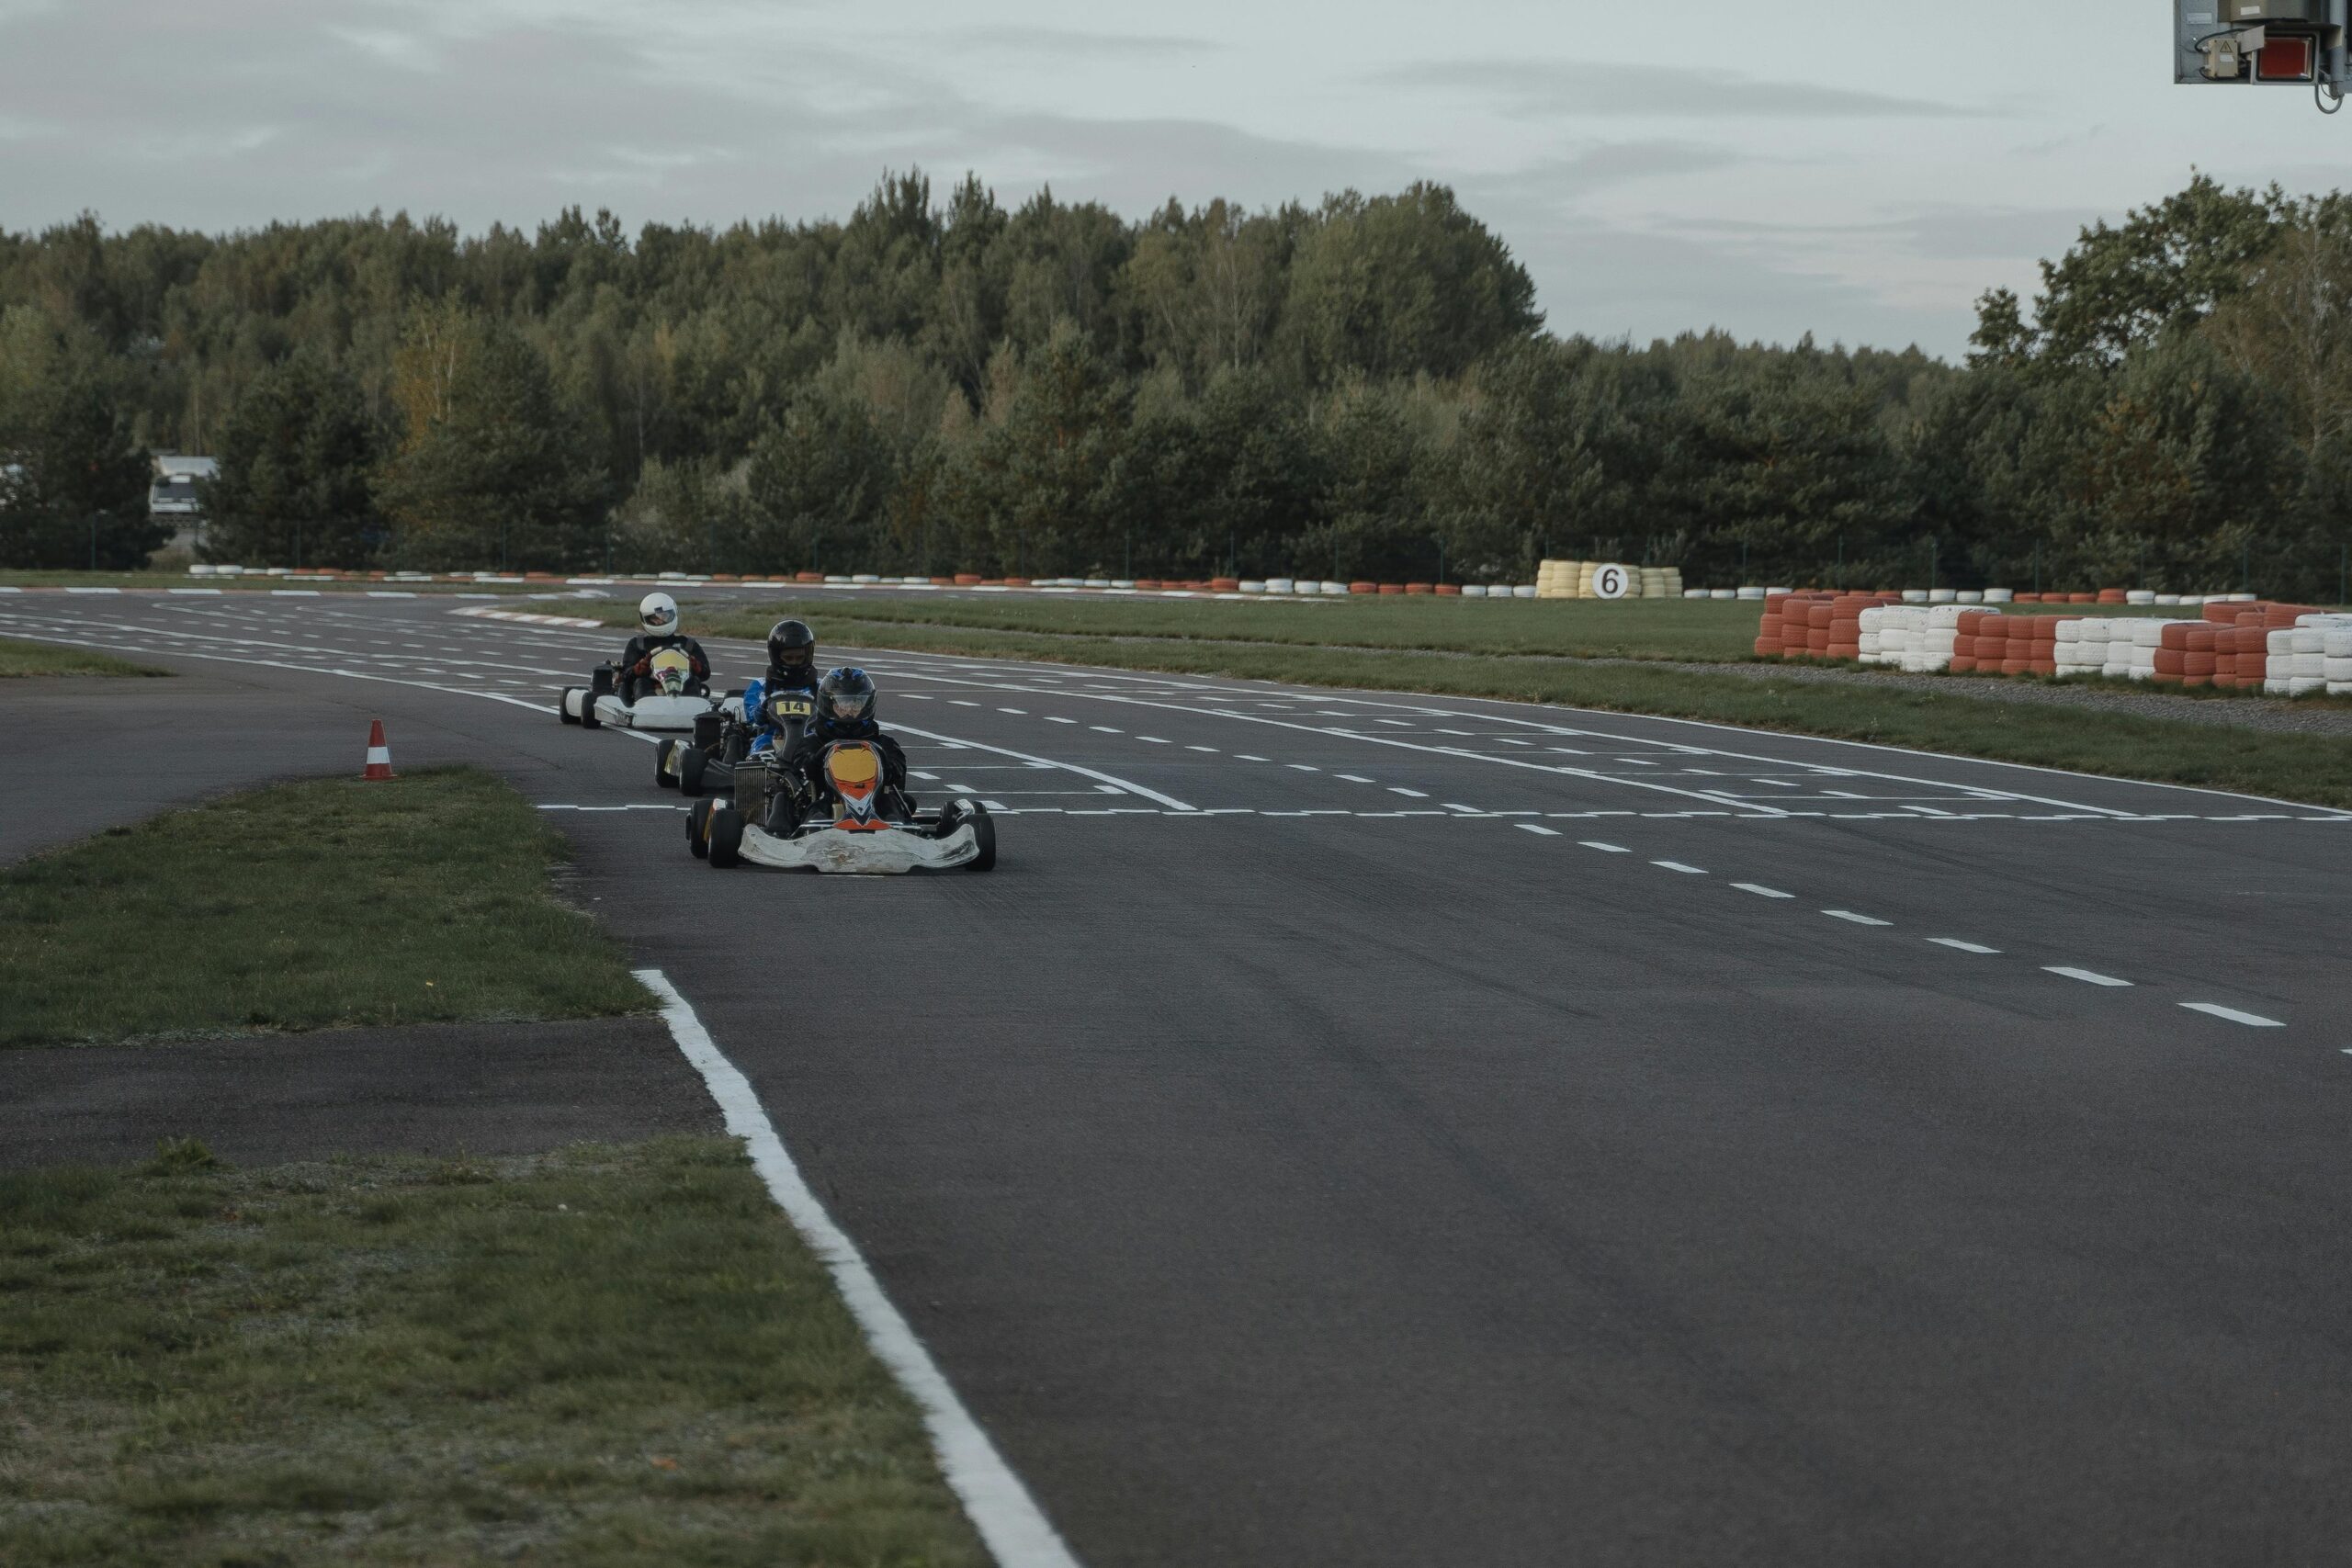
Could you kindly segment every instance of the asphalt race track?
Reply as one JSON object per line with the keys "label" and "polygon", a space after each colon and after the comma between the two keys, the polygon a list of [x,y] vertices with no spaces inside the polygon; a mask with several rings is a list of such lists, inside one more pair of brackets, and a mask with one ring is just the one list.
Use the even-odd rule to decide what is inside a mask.
{"label": "asphalt race track", "polygon": [[[0,635],[63,640],[172,664],[185,682],[91,683],[0,753],[13,854],[102,818],[270,777],[358,765],[368,717],[385,718],[398,767],[469,760],[511,777],[575,839],[582,896],[676,984],[759,1090],[813,1185],[1088,1564],[2198,1564],[2344,1562],[2352,1535],[2352,967],[2344,961],[2352,815],[2231,796],[1685,724],[1515,705],[875,651],[865,654],[926,795],[975,794],[1000,813],[1000,870],[902,880],[715,873],[694,860],[641,738],[559,727],[546,705],[621,637],[500,620],[451,600],[28,594],[0,600]],[[149,763],[123,797],[58,764],[118,703],[137,721],[106,733]],[[749,646],[711,644],[730,685],[754,671]]]}

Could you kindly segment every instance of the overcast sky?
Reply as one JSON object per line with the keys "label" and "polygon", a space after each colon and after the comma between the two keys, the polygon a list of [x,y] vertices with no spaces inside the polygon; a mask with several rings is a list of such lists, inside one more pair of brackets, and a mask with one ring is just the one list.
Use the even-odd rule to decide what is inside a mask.
{"label": "overcast sky", "polygon": [[148,220],[217,230],[384,209],[532,225],[564,205],[608,206],[628,221],[846,215],[885,168],[921,164],[942,184],[972,168],[1010,204],[1043,186],[1135,215],[1174,197],[1266,205],[1351,186],[1376,192],[1424,178],[1452,183],[1530,267],[1555,330],[1642,338],[1712,324],[1766,340],[1818,337],[1959,353],[1985,286],[2030,287],[2033,259],[2064,246],[2081,224],[2162,197],[2200,165],[2227,181],[2329,189],[2352,167],[2352,118],[2324,120],[2299,91],[2172,87],[2170,0],[1984,0],[1969,6],[1862,0],[1807,10],[1746,0],[1195,0],[1183,6],[1005,0],[990,7],[909,0],[881,6],[725,0],[0,0],[0,225],[22,231],[94,209],[115,229]]}

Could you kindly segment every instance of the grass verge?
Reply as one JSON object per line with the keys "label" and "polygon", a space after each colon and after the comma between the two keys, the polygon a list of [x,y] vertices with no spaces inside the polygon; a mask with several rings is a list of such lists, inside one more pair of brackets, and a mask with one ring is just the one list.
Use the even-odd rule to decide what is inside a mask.
{"label": "grass verge", "polygon": [[566,854],[563,841],[523,798],[487,773],[443,769],[379,784],[340,779],[267,787],[122,829],[0,871],[0,1047],[356,1025],[592,1017],[639,1011],[650,1005],[617,946],[587,918],[556,902],[548,877]]}
{"label": "grass verge", "polygon": [[2011,704],[1970,697],[1957,679],[1947,693],[1705,673],[1648,664],[1580,665],[1489,658],[1211,642],[1026,636],[870,619],[861,604],[854,617],[835,612],[814,623],[822,642],[1342,687],[1496,698],[1691,719],[2223,790],[2352,810],[2352,750],[2340,738],[2227,728],[2082,708]]}
{"label": "grass verge", "polygon": [[0,679],[44,676],[169,677],[171,671],[130,662],[90,650],[42,643],[0,638]]}
{"label": "grass verge", "polygon": [[982,1564],[986,1557],[934,1469],[922,1425],[730,1139],[676,1139],[500,1161],[351,1160],[242,1172],[218,1168],[197,1145],[168,1146],[143,1170],[56,1169],[0,1177],[0,1560],[17,1568],[124,1563]]}
{"label": "grass verge", "polygon": [[[1340,647],[1678,660],[1751,660],[1760,605],[1713,601],[1488,601],[1431,596],[1339,598],[1296,602],[993,595],[945,592],[912,597],[818,595],[748,608],[705,599],[691,616],[699,634],[762,637],[775,619],[793,614],[820,627],[849,617],[865,623],[1091,637],[1126,637],[1306,647]],[[617,626],[635,626],[633,604],[580,608]]]}

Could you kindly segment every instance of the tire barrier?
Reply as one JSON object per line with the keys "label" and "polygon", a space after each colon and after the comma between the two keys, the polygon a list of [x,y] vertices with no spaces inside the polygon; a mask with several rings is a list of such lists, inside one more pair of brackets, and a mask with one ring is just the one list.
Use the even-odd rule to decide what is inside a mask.
{"label": "tire barrier", "polygon": [[1768,594],[1754,648],[1762,659],[1846,660],[1912,673],[1939,672],[2126,680],[2167,686],[2290,696],[2316,694],[2352,697],[2352,614],[2324,612],[2310,606],[2216,596],[2202,603],[2199,618],[2007,614],[2003,608],[1904,602],[1905,595],[1778,592]]}
{"label": "tire barrier", "polygon": [[1621,598],[1684,598],[1686,594],[1679,567],[1637,567],[1594,560],[1546,560],[1540,562],[1535,596],[1544,599],[1577,599],[1608,597],[1595,591],[1594,578],[1602,569],[1614,565],[1626,575],[1626,589]]}

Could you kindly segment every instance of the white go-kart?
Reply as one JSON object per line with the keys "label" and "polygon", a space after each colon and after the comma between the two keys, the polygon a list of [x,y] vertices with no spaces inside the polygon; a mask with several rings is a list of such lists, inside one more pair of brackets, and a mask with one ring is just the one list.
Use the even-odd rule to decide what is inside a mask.
{"label": "white go-kart", "polygon": [[586,688],[566,687],[559,694],[560,722],[592,728],[609,726],[651,731],[691,732],[698,716],[715,713],[740,713],[740,699],[717,697],[697,687],[687,655],[668,648],[652,655],[649,675],[625,681],[620,671],[611,664],[596,667]]}

